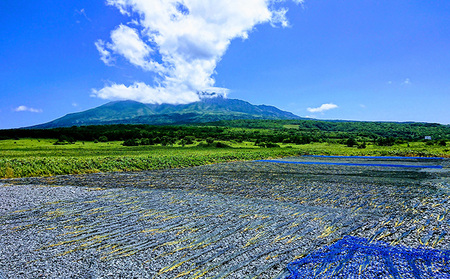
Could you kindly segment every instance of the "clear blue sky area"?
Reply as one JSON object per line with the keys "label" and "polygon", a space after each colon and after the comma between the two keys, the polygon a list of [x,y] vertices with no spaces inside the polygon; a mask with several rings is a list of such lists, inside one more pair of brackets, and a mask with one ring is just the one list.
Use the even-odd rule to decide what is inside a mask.
{"label": "clear blue sky area", "polygon": [[[299,115],[313,118],[373,121],[414,121],[450,124],[450,1],[414,1],[306,0],[302,3],[287,1],[269,6],[273,14],[288,8],[284,19],[288,21],[287,25],[272,19],[261,19],[250,28],[241,26],[248,34],[248,38],[236,34],[203,41],[201,46],[194,47],[179,38],[202,38],[203,34],[192,34],[188,30],[173,43],[171,30],[160,26],[159,32],[166,35],[162,44],[146,23],[131,22],[144,16],[151,20],[151,13],[144,9],[138,10],[130,6],[121,13],[119,5],[107,5],[106,1],[66,0],[43,0],[39,1],[17,0],[2,0],[0,6],[0,129],[22,127],[47,122],[67,114],[92,108],[126,96],[126,90],[117,95],[110,86],[121,84],[129,88],[138,81],[152,87],[138,94],[130,91],[130,99],[147,100],[142,94],[168,94],[165,98],[180,98],[184,91],[178,88],[202,89],[207,87],[226,89],[228,97],[244,100],[254,104],[272,105]],[[185,77],[179,72],[192,66],[195,60],[206,57],[216,63],[216,67],[201,66],[214,81],[190,82],[198,77],[192,71]],[[180,16],[201,18],[190,2],[209,2],[214,6],[217,1],[191,0],[176,8]],[[155,61],[168,66],[159,72],[149,68],[148,61]],[[219,47],[219,40],[230,41],[225,50]],[[139,39],[133,45],[129,43],[135,30]],[[175,77],[176,83],[170,83],[165,75]],[[174,25],[173,33],[178,33],[179,25]],[[112,56],[102,56],[100,50],[107,52]],[[113,32],[121,36],[115,42]],[[254,0],[255,6],[266,1]],[[205,50],[207,44],[209,53],[198,53]],[[236,14],[232,11],[223,18]],[[174,62],[179,57],[183,63]],[[173,68],[182,70],[173,73]]]}

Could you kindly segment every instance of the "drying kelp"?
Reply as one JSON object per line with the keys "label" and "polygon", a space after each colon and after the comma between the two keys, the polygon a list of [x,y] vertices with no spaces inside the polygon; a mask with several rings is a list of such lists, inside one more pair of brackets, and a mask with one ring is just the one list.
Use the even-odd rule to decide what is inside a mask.
{"label": "drying kelp", "polygon": [[349,235],[414,248],[422,246],[443,250],[449,249],[450,239],[446,232],[450,230],[449,216],[450,198],[447,189],[447,160],[439,163],[444,168],[436,170],[326,165],[299,165],[250,162],[229,163],[182,169],[131,173],[114,173],[5,180],[1,190],[0,242],[2,249],[0,270],[9,278],[20,277],[109,277],[182,278],[269,278],[285,275],[287,264]]}

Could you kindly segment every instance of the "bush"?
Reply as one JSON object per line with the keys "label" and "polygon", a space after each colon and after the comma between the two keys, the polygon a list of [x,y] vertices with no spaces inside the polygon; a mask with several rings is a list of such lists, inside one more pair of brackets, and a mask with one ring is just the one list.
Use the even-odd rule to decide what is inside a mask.
{"label": "bush", "polygon": [[142,138],[140,142],[140,145],[151,145],[153,144],[151,140],[148,138]]}
{"label": "bush", "polygon": [[346,142],[346,146],[348,147],[352,147],[356,145],[357,145],[357,141],[353,138],[348,138]]}
{"label": "bush", "polygon": [[381,137],[377,139],[376,144],[379,146],[393,146],[395,142],[395,139],[391,137],[387,138],[383,138]]}
{"label": "bush", "polygon": [[62,135],[58,138],[57,142],[54,143],[54,145],[64,145],[71,144],[75,143],[75,140],[73,138],[65,136],[66,135]]}
{"label": "bush", "polygon": [[208,148],[212,148],[210,147],[217,148],[234,148],[222,142],[215,142],[211,144],[203,143],[205,142],[200,142],[197,146],[197,147]]}
{"label": "bush", "polygon": [[263,147],[265,147],[265,143],[264,142],[257,141],[253,144],[256,146]]}
{"label": "bush", "polygon": [[362,142],[364,143],[358,145],[358,148],[361,149],[365,149],[366,147],[366,142]]}
{"label": "bush", "polygon": [[107,142],[108,140],[109,139],[105,136],[100,136],[98,140],[98,141],[103,142]]}
{"label": "bush", "polygon": [[221,142],[218,142],[213,145],[217,148],[230,148],[232,147],[226,144]]}
{"label": "bush", "polygon": [[53,143],[53,145],[66,145],[70,143],[66,141],[60,142],[62,141],[55,141],[57,142]]}
{"label": "bush", "polygon": [[187,136],[183,139],[185,140],[185,144],[190,145],[188,144],[192,144],[194,143],[194,139],[196,139],[192,136]]}
{"label": "bush", "polygon": [[291,142],[292,142],[298,145],[301,144],[308,144],[312,142],[312,141],[311,137],[310,137],[306,135],[301,135],[303,136],[295,136],[292,140],[291,138]]}
{"label": "bush", "polygon": [[442,146],[446,146],[446,141],[444,140],[440,140],[438,143],[438,145]]}
{"label": "bush", "polygon": [[122,145],[125,146],[138,146],[139,144],[139,142],[135,139],[129,139],[125,141],[124,141]]}
{"label": "bush", "polygon": [[186,145],[186,141],[187,140],[183,139],[178,143],[183,147]]}
{"label": "bush", "polygon": [[255,143],[255,145],[260,147],[267,148],[274,148],[281,147],[277,144],[272,142],[258,142],[260,143]]}
{"label": "bush", "polygon": [[211,137],[208,137],[206,140],[207,144],[212,144],[214,141],[215,140]]}
{"label": "bush", "polygon": [[164,146],[173,145],[175,143],[175,139],[167,136],[163,136],[161,140],[161,145]]}
{"label": "bush", "polygon": [[265,145],[266,148],[275,148],[280,147],[278,144],[270,142],[267,142]]}

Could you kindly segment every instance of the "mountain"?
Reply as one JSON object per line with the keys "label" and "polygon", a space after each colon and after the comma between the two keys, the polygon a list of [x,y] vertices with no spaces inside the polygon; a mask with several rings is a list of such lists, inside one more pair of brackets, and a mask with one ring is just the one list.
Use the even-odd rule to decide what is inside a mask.
{"label": "mountain", "polygon": [[289,112],[283,111],[273,106],[261,105],[254,105],[242,100],[217,97],[215,98],[206,98],[194,103],[178,105],[166,104],[146,104],[134,101],[116,101],[88,110],[76,113],[71,113],[50,122],[30,127],[28,128],[49,128],[94,125],[119,124],[139,124],[162,125],[176,124],[201,123],[225,120],[250,119],[304,119]]}

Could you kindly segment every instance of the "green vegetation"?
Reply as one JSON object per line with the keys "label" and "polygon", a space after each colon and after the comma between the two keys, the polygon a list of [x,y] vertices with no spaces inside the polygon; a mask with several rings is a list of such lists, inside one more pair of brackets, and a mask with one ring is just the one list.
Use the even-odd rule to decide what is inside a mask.
{"label": "green vegetation", "polygon": [[443,156],[450,157],[450,152],[446,147],[439,145],[428,146],[423,142],[418,142],[407,144],[400,144],[393,146],[379,146],[370,144],[364,149],[333,143],[315,143],[300,145],[279,143],[280,147],[266,148],[255,146],[253,142],[215,142],[211,143],[203,142],[182,146],[178,144],[171,146],[123,146],[121,142],[78,142],[66,145],[54,145],[55,140],[43,139],[23,139],[19,140],[0,140],[0,178],[24,177],[33,176],[45,176],[99,172],[148,170],[159,169],[188,167],[221,162],[241,160],[252,160],[309,154],[340,155],[370,155],[393,156]]}
{"label": "green vegetation", "polygon": [[[0,178],[38,176],[116,171],[129,171],[187,167],[220,162],[240,160],[251,160],[308,154],[339,155],[416,156],[437,156],[450,157],[450,126],[436,124],[416,123],[331,122],[323,121],[281,120],[236,120],[193,126],[107,125],[49,129],[28,129],[0,130]],[[424,140],[424,136],[431,136],[433,140]]]}
{"label": "green vegetation", "polygon": [[57,139],[61,142],[88,141],[124,141],[128,139],[137,139],[148,138],[154,144],[159,144],[165,141],[169,145],[175,143],[172,141],[191,140],[205,140],[210,137],[214,140],[227,141],[233,140],[242,141],[306,144],[313,142],[321,142],[344,143],[351,137],[359,143],[364,142],[373,142],[379,145],[389,146],[397,143],[423,141],[426,136],[432,137],[431,144],[436,144],[440,141],[450,141],[450,125],[444,125],[432,123],[399,123],[377,122],[342,122],[307,120],[232,120],[201,124],[177,126],[127,125],[82,126],[78,127],[46,129],[22,129],[0,130],[0,139],[35,138],[46,138]]}
{"label": "green vegetation", "polygon": [[21,139],[23,140],[6,140],[0,141],[0,178],[36,176],[46,176],[66,174],[118,171],[130,171],[188,167],[227,161],[248,160],[295,155],[302,151],[289,149],[264,149],[255,147],[234,149],[227,147],[225,143],[216,142],[208,146],[205,141],[205,147],[189,147],[174,146],[170,147],[158,146],[140,146],[132,147],[122,146],[121,142],[96,143],[90,142],[79,142],[69,145],[53,145],[54,140]]}

